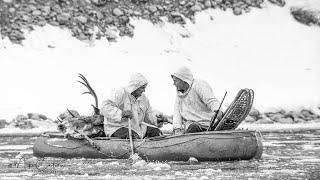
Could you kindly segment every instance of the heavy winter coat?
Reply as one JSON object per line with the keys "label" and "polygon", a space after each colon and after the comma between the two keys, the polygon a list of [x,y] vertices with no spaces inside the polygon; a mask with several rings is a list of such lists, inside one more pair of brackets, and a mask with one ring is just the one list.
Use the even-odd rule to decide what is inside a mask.
{"label": "heavy winter coat", "polygon": [[219,101],[215,97],[212,89],[209,84],[205,81],[198,79],[194,79],[192,74],[190,70],[186,67],[182,67],[172,74],[174,76],[188,83],[189,87],[187,91],[183,93],[177,91],[177,94],[174,107],[173,124],[173,129],[187,129],[191,123],[196,122],[205,127],[209,127],[210,121],[214,114],[214,110],[217,110],[219,106]]}
{"label": "heavy winter coat", "polygon": [[133,115],[131,122],[131,128],[142,138],[144,137],[146,130],[146,125],[153,126],[150,124],[156,124],[156,120],[152,114],[152,109],[150,105],[147,97],[143,94],[137,99],[130,94],[139,88],[144,85],[148,83],[146,79],[143,75],[139,74],[134,74],[131,79],[127,87],[125,87],[112,91],[109,98],[105,101],[102,102],[101,113],[104,117],[104,128],[106,136],[110,136],[117,130],[122,127],[128,128],[128,119],[122,118],[122,111],[128,111],[126,110],[132,111]]}

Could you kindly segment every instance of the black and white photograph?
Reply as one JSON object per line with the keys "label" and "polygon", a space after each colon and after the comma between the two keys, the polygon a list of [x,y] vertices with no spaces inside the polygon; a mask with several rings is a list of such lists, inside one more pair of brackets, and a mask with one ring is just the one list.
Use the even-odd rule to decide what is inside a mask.
{"label": "black and white photograph", "polygon": [[272,179],[320,180],[320,0],[0,0],[0,180],[14,179],[51,180],[74,179],[149,180],[153,179],[170,180],[209,180],[259,180]]}

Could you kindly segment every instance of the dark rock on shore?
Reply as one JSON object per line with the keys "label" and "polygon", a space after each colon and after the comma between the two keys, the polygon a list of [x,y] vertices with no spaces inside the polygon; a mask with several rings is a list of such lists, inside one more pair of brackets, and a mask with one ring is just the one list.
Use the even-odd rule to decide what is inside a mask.
{"label": "dark rock on shore", "polygon": [[290,11],[292,15],[297,21],[301,23],[309,26],[312,25],[316,25],[320,26],[320,11],[318,10],[304,8],[298,7],[292,7],[291,6]]}
{"label": "dark rock on shore", "polygon": [[17,115],[15,119],[12,121],[23,121],[28,119],[28,117],[24,115]]}
{"label": "dark rock on shore", "polygon": [[5,127],[10,123],[6,123],[8,122],[4,119],[0,119],[0,129]]}
{"label": "dark rock on shore", "polygon": [[282,109],[277,111],[272,112],[268,112],[262,113],[257,110],[258,109],[252,108],[248,116],[245,120],[245,122],[250,123],[266,124],[279,123],[287,124],[296,123],[303,123],[311,121],[313,122],[318,120],[319,118],[320,120],[320,115],[318,115],[311,110],[305,109],[303,109],[299,111],[290,111],[286,112],[286,111]]}
{"label": "dark rock on shore", "polygon": [[284,7],[286,3],[284,0],[267,0],[271,3],[277,5],[281,7]]}
{"label": "dark rock on shore", "polygon": [[[70,111],[66,111],[58,115],[58,117],[61,121],[62,120],[69,118],[76,117],[80,117],[80,114],[75,110],[68,110]],[[71,111],[71,115],[70,113]]]}
{"label": "dark rock on shore", "polygon": [[23,115],[19,115],[9,124],[13,126],[13,127],[17,127],[23,129],[31,129],[35,127],[36,126],[33,126],[32,122],[29,120],[27,116]]}
{"label": "dark rock on shore", "polygon": [[249,117],[250,117],[255,121],[262,118],[262,115],[256,108],[252,107],[251,111],[249,113]]}
{"label": "dark rock on shore", "polygon": [[45,115],[37,113],[29,113],[27,114],[28,118],[28,119],[39,120],[47,120],[48,119]]}
{"label": "dark rock on shore", "polygon": [[[22,129],[31,129],[37,127],[37,124],[45,124],[52,123],[53,125],[53,121],[48,118],[44,115],[39,113],[29,113],[26,115],[22,115],[24,114],[18,115],[11,121],[12,122],[6,124],[6,128],[7,126],[16,127]],[[1,125],[1,121],[0,123]]]}
{"label": "dark rock on shore", "polygon": [[[161,22],[161,17],[167,17],[168,21],[174,23],[185,24],[185,20],[189,19],[194,22],[194,14],[209,8],[216,9],[218,8],[223,10],[232,9],[235,15],[240,15],[250,11],[250,8],[260,8],[264,0],[181,0],[177,1],[161,0],[70,0],[0,0],[0,16],[1,34],[3,38],[8,37],[13,43],[21,43],[24,38],[23,30],[32,31],[34,26],[44,26],[48,24],[71,30],[73,36],[81,40],[91,40],[105,38],[111,41],[115,41],[115,37],[109,35],[112,26],[116,27],[120,36],[128,36],[132,37],[134,28],[130,23],[130,18],[143,18],[155,23]],[[268,0],[278,4],[284,0]],[[93,30],[97,28],[97,33]]]}
{"label": "dark rock on shore", "polygon": [[264,118],[260,119],[253,123],[262,124],[271,124],[276,123],[270,119],[266,117],[267,118]]}

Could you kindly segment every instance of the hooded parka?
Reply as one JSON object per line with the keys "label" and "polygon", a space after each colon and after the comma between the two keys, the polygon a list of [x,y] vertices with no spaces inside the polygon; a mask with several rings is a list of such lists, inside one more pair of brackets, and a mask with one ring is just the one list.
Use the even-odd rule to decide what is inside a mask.
{"label": "hooded parka", "polygon": [[198,79],[194,79],[193,75],[188,67],[181,67],[174,73],[172,75],[188,83],[189,87],[184,93],[177,91],[177,94],[174,107],[173,124],[173,129],[182,129],[186,130],[192,122],[196,122],[204,127],[209,127],[210,121],[214,114],[214,110],[217,110],[219,106],[219,102],[215,96],[212,89],[209,84],[205,81]]}
{"label": "hooded parka", "polygon": [[122,118],[122,111],[132,111],[133,117],[130,122],[131,122],[131,126],[132,130],[136,132],[142,139],[146,132],[146,125],[156,124],[156,120],[152,115],[152,109],[150,105],[147,97],[143,94],[136,99],[131,93],[144,85],[148,83],[146,79],[142,74],[137,73],[131,76],[129,84],[125,87],[112,91],[109,98],[105,101],[102,102],[101,113],[104,117],[104,128],[106,136],[110,137],[114,132],[123,127],[128,128],[128,121],[129,120]]}

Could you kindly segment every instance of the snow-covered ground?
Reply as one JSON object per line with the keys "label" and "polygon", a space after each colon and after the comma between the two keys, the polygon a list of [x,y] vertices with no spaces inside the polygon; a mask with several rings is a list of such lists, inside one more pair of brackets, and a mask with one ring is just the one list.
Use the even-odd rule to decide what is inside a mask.
{"label": "snow-covered ground", "polygon": [[316,0],[290,0],[284,8],[265,3],[263,9],[253,9],[250,13],[239,16],[234,16],[231,11],[216,11],[210,10],[202,12],[197,15],[195,24],[188,22],[185,27],[175,24],[166,23],[155,25],[143,20],[131,20],[135,26],[135,34],[134,38],[123,37],[118,39],[118,43],[110,43],[104,40],[87,43],[82,42],[72,37],[69,31],[50,26],[38,28],[27,35],[27,39],[23,42],[23,46],[11,44],[7,39],[0,40],[0,119],[12,120],[16,115],[31,112],[42,113],[53,119],[67,108],[77,110],[82,114],[90,114],[92,110],[90,104],[94,103],[93,97],[80,94],[87,90],[77,82],[77,72],[85,75],[98,95],[100,102],[108,96],[110,90],[127,84],[130,74],[137,72],[143,73],[149,81],[146,93],[153,107],[167,114],[172,114],[175,91],[170,75],[178,66],[185,65],[191,67],[195,77],[207,80],[212,86],[217,97],[221,99],[225,91],[229,91],[224,104],[230,103],[239,89],[247,87],[255,91],[254,107],[262,111],[272,108],[282,107],[290,109],[302,107],[317,109],[320,101],[320,28],[315,26],[311,27],[303,25],[294,20],[289,11],[290,5],[309,6],[320,9],[320,3]]}
{"label": "snow-covered ground", "polygon": [[15,126],[10,125],[0,130],[0,136],[37,136],[45,132],[58,132],[56,124],[50,120],[41,121],[37,120],[34,120],[30,119],[29,121],[31,122],[34,127],[35,128],[29,129],[22,129],[18,127],[13,127]]}
{"label": "snow-covered ground", "polygon": [[264,132],[297,132],[307,130],[319,130],[320,128],[320,123],[319,121],[317,122],[306,123],[300,124],[259,124],[253,124],[243,123],[239,125],[238,129],[243,129],[254,130]]}

